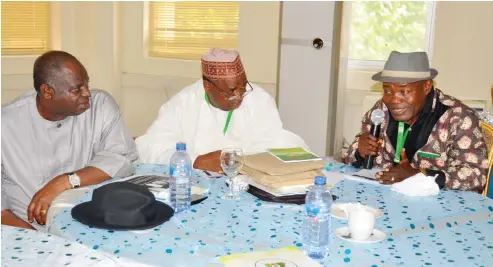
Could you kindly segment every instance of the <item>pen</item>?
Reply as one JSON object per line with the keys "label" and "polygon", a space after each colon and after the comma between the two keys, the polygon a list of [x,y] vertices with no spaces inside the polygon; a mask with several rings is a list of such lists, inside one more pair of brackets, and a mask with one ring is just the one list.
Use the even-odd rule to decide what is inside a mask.
{"label": "pen", "polygon": [[368,180],[375,181],[378,179],[374,178],[371,178],[366,176],[358,175],[353,174],[353,176],[360,178],[367,179]]}

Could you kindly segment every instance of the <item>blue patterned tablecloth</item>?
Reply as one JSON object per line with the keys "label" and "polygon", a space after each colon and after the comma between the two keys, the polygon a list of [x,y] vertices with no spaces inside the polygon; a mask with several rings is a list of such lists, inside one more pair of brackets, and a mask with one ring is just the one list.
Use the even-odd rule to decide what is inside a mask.
{"label": "blue patterned tablecloth", "polygon": [[1,228],[1,266],[7,267],[22,266],[52,267],[61,266],[79,266],[83,267],[96,266],[106,266],[104,267],[121,266],[116,263],[116,257],[112,255],[90,249],[83,245],[66,240],[60,237],[44,233],[37,231],[2,225]]}
{"label": "blue patterned tablecloth", "polygon": [[[489,266],[493,263],[493,201],[473,192],[441,191],[438,196],[428,197],[407,197],[391,191],[389,187],[350,180],[342,180],[331,192],[339,197],[338,202],[359,202],[382,209],[385,215],[377,220],[377,228],[388,234],[386,241],[374,244],[360,244],[343,241],[333,235],[335,229],[348,225],[344,220],[332,219],[330,255],[324,262],[325,266]],[[265,250],[293,245],[301,247],[301,226],[303,218],[303,205],[286,205],[264,202],[246,193],[241,201],[228,201],[220,199],[227,189],[223,179],[219,179],[212,185],[209,198],[200,204],[193,206],[191,212],[177,215],[162,225],[146,231],[108,231],[88,227],[72,220],[69,208],[55,217],[51,231],[94,249],[111,253],[118,257],[132,262],[158,266],[205,266],[219,262],[217,257],[234,253]],[[139,165],[137,173],[166,173],[166,167],[155,165]],[[79,203],[90,200],[91,196],[90,192],[75,202]]]}

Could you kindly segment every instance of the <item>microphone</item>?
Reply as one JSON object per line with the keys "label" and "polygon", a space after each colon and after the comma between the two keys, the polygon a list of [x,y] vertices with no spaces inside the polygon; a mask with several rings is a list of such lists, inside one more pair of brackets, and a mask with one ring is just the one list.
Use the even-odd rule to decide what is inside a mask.
{"label": "microphone", "polygon": [[[381,125],[385,118],[385,116],[384,112],[380,109],[375,109],[371,114],[371,119],[372,123],[371,127],[370,132],[371,135],[378,139],[380,135]],[[366,169],[371,169],[373,168],[374,160],[375,156],[371,155],[367,155],[365,159],[363,167]]]}

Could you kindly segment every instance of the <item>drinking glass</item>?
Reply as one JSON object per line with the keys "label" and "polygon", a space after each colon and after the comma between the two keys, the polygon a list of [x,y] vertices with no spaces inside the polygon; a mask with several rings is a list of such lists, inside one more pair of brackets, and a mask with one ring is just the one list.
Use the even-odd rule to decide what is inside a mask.
{"label": "drinking glass", "polygon": [[227,148],[222,150],[220,158],[220,163],[223,170],[229,182],[229,193],[223,196],[223,199],[233,200],[237,200],[240,198],[237,186],[235,184],[235,178],[240,172],[243,166],[244,157],[242,149],[238,148]]}

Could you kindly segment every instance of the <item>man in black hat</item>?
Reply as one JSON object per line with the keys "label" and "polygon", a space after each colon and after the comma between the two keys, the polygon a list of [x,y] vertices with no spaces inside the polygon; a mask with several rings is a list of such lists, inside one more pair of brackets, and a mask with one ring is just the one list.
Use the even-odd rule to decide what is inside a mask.
{"label": "man in black hat", "polygon": [[[344,156],[345,162],[360,167],[367,156],[375,156],[375,166],[386,169],[376,175],[379,182],[383,184],[394,184],[421,172],[428,176],[437,176],[436,181],[440,188],[481,191],[485,185],[488,163],[486,149],[477,114],[470,108],[458,100],[433,87],[433,80],[438,74],[437,70],[429,67],[428,55],[424,52],[404,53],[393,51],[385,65],[384,70],[374,75],[372,79],[383,83],[383,97],[363,117],[361,132]],[[381,126],[381,135],[379,141],[370,134],[371,122],[371,113],[376,109],[382,109],[385,115],[385,119]]]}

